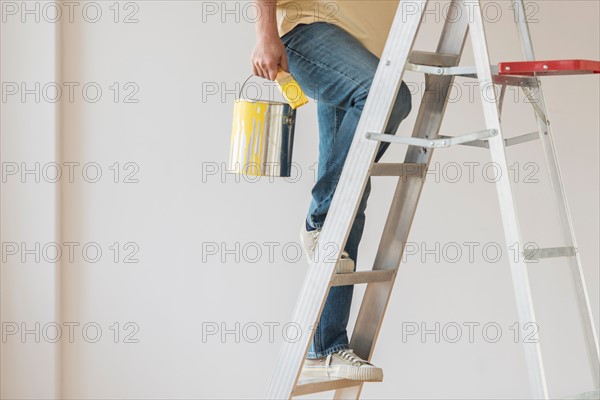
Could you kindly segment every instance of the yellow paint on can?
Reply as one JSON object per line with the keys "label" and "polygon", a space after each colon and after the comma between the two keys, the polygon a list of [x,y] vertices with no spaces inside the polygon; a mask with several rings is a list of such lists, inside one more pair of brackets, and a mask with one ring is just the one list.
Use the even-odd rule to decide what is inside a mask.
{"label": "yellow paint on can", "polygon": [[230,144],[230,161],[229,170],[237,173],[254,176],[262,176],[261,166],[264,162],[264,143],[266,131],[265,116],[269,104],[258,101],[254,102],[241,99],[235,99],[234,112],[232,132]]}

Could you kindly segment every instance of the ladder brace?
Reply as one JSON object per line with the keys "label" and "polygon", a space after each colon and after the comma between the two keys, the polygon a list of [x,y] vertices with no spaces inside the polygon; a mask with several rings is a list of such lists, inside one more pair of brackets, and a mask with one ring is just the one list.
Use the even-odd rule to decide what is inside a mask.
{"label": "ladder brace", "polygon": [[[473,78],[477,78],[477,71],[475,66],[437,66],[425,65],[419,64],[407,63],[407,70],[417,72],[434,75],[450,75],[468,77]],[[498,67],[495,65],[490,66],[493,75],[498,73]]]}
{"label": "ladder brace", "polygon": [[546,125],[550,125],[550,122],[544,112],[540,106],[539,101],[535,97],[533,90],[540,86],[532,86],[524,85],[520,87],[524,93],[537,114]]}
{"label": "ladder brace", "polygon": [[364,136],[368,139],[377,140],[384,142],[404,144],[421,147],[430,148],[439,148],[450,147],[451,145],[462,144],[492,137],[497,135],[498,131],[494,129],[488,129],[474,132],[459,136],[450,137],[448,136],[438,139],[427,139],[412,137],[394,136],[396,135],[367,132]]}
{"label": "ladder brace", "polygon": [[[504,139],[505,145],[506,147],[539,139],[539,132],[536,131],[524,134],[514,137]],[[476,147],[487,148],[489,149],[489,142],[482,140],[475,140],[473,141],[460,144],[463,145]],[[441,135],[438,137],[447,139],[453,137]]]}
{"label": "ladder brace", "polygon": [[[405,70],[414,72],[440,76],[447,75],[451,75],[459,77],[472,78],[477,78],[476,66],[444,66],[430,65],[408,62]],[[491,65],[493,84],[515,86],[526,86],[535,87],[536,84],[539,84],[538,80],[534,77],[523,76],[499,75],[499,70],[497,65]],[[419,55],[419,58],[423,58],[424,56]]]}

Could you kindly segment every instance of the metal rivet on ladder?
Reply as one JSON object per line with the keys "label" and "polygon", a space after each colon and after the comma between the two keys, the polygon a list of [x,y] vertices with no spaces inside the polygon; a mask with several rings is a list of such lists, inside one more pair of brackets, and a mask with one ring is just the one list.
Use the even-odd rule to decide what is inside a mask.
{"label": "metal rivet on ladder", "polygon": [[510,67],[508,66],[506,66],[505,69],[506,71],[510,71]]}
{"label": "metal rivet on ladder", "polygon": [[547,70],[548,69],[548,65],[543,65],[543,69]]}
{"label": "metal rivet on ladder", "polygon": [[387,66],[391,65],[391,60],[387,60],[385,64]]}

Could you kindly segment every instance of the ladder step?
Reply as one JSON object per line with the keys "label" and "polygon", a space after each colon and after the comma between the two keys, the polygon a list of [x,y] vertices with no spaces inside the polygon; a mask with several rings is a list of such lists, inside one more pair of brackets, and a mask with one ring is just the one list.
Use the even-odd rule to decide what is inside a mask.
{"label": "ladder step", "polygon": [[526,260],[533,260],[545,258],[565,257],[574,256],[576,253],[576,249],[573,247],[554,247],[552,248],[524,249],[523,254]]}
{"label": "ladder step", "polygon": [[332,286],[340,286],[369,283],[382,282],[388,282],[394,279],[396,273],[396,269],[388,269],[386,270],[381,270],[361,271],[352,273],[338,274],[334,274],[330,284]]}
{"label": "ladder step", "polygon": [[336,378],[312,379],[304,379],[300,378],[301,379],[295,387],[293,392],[293,396],[299,396],[345,388],[358,386],[364,382],[358,381]]}
{"label": "ladder step", "polygon": [[411,51],[408,61],[409,63],[414,64],[433,66],[440,67],[446,67],[455,66],[458,61],[458,56],[453,54],[438,53],[434,52],[418,51]]}
{"label": "ladder step", "polygon": [[421,175],[425,172],[426,164],[422,163],[374,163],[371,172],[371,176],[400,176]]}

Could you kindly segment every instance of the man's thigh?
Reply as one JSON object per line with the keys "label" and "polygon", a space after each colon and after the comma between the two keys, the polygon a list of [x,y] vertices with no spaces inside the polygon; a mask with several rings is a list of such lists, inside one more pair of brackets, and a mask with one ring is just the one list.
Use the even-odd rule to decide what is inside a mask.
{"label": "man's thigh", "polygon": [[324,22],[316,22],[311,24],[299,26],[282,38],[287,52],[289,69],[308,96],[320,102],[345,109],[351,108],[358,97],[367,95],[380,60],[369,51],[356,39],[344,30],[335,25]]}

